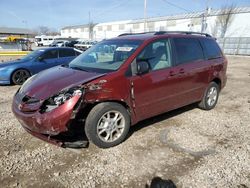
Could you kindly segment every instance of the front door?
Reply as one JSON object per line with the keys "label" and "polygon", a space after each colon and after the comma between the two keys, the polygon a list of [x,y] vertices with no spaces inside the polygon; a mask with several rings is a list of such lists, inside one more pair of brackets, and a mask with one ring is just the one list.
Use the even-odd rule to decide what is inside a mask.
{"label": "front door", "polygon": [[53,50],[48,50],[46,51],[41,55],[40,56],[41,59],[38,58],[36,62],[34,62],[32,69],[33,67],[33,73],[35,74],[43,70],[56,66],[60,64],[60,61],[58,57],[59,57],[58,54],[58,50],[56,49],[51,49]]}
{"label": "front door", "polygon": [[133,90],[134,106],[136,113],[137,119],[138,121],[173,109],[179,103],[178,99],[179,99],[178,95],[181,91],[181,88],[178,87],[180,77],[175,74],[175,67],[173,66],[171,54],[170,49],[170,43],[168,39],[158,40],[152,43],[145,47],[139,55],[136,61],[147,61],[150,66],[150,70],[148,73],[141,75],[135,75],[130,78],[131,85]]}

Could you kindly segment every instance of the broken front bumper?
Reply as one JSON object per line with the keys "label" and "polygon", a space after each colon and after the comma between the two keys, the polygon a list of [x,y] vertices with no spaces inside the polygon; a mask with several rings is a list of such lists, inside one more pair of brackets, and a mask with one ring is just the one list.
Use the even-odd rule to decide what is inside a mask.
{"label": "broken front bumper", "polygon": [[51,111],[42,113],[39,110],[28,112],[27,111],[23,112],[20,108],[20,102],[14,96],[14,100],[12,106],[12,110],[15,116],[21,124],[26,130],[30,130],[27,132],[32,132],[40,134],[53,135],[58,135],[59,133],[67,131],[67,126],[70,122],[72,115],[73,117],[73,112],[74,108],[78,101],[80,97],[81,96],[75,96],[68,100],[63,104]]}

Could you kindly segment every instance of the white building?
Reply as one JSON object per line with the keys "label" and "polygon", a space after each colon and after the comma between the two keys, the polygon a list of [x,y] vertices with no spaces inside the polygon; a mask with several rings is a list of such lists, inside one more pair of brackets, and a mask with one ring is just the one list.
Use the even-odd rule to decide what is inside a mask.
{"label": "white building", "polygon": [[67,38],[76,38],[87,39],[85,40],[89,39],[89,24],[85,24],[85,25],[68,26],[61,29],[61,36]]}
{"label": "white building", "polygon": [[[184,14],[167,16],[160,17],[148,18],[146,24],[146,28],[144,31],[144,19],[129,20],[112,22],[101,23],[94,25],[92,30],[90,31],[93,37],[93,40],[100,40],[115,37],[123,33],[138,33],[146,31],[192,31],[201,32],[202,24],[202,20],[206,20],[206,28],[204,32],[211,34],[216,37],[219,37],[221,28],[216,23],[217,17],[221,15],[221,10],[212,10],[207,12],[207,16],[204,16],[204,12],[200,12]],[[250,37],[250,7],[240,7],[235,9],[234,8],[232,22],[228,28],[225,37]],[[62,27],[61,34],[63,37],[67,37],[89,39],[90,34],[89,31],[89,25],[71,26],[63,28]]]}

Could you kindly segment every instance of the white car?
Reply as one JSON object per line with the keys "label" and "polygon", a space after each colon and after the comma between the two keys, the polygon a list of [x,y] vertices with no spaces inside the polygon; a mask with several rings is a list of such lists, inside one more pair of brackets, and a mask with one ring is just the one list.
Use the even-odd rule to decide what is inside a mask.
{"label": "white car", "polygon": [[85,51],[89,48],[97,43],[96,41],[80,41],[80,42],[74,45],[74,47],[83,51]]}

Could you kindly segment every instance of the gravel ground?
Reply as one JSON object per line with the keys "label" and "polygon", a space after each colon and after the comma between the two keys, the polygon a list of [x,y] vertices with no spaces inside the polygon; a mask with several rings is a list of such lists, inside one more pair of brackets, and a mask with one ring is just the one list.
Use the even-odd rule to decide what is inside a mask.
{"label": "gravel ground", "polygon": [[170,179],[179,187],[250,187],[250,86],[250,57],[243,57],[229,56],[228,81],[226,88],[222,91],[216,109],[209,111],[203,111],[192,105],[146,120],[133,127],[127,140],[118,146],[108,149],[100,149],[91,144],[88,148],[80,149],[64,149],[44,142],[30,135],[23,130],[11,112],[11,104],[12,98],[19,86],[0,86],[0,187],[116,187],[145,187],[155,176],[164,179]]}

